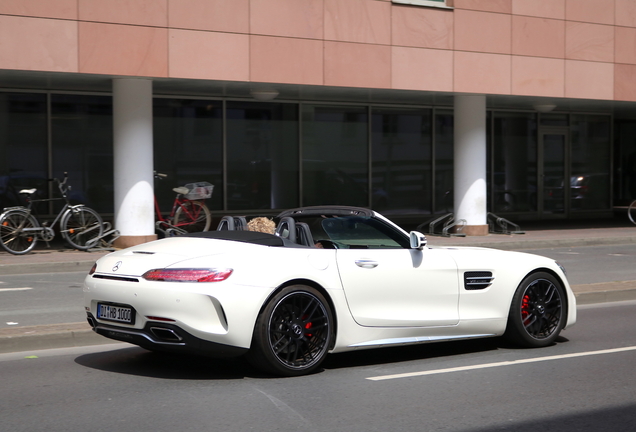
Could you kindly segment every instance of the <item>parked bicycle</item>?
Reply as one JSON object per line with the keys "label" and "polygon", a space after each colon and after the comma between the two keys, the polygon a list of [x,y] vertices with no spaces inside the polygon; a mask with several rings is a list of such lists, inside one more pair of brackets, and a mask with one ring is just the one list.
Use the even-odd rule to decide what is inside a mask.
{"label": "parked bicycle", "polygon": [[[174,200],[171,212],[168,217],[163,217],[155,196],[155,209],[157,217],[156,228],[167,237],[194,232],[208,231],[211,225],[212,220],[210,212],[208,208],[205,204],[205,199],[210,198],[212,194],[214,186],[207,182],[199,182],[195,183],[191,183],[173,189],[177,194]],[[155,172],[155,179],[161,180],[167,177],[167,175]]]}
{"label": "parked bicycle", "polygon": [[636,200],[634,200],[630,205],[627,210],[627,214],[630,221],[634,224],[636,224]]}
{"label": "parked bicycle", "polygon": [[[55,236],[54,226],[59,222],[59,232],[68,244],[76,249],[87,250],[96,245],[103,236],[104,232],[104,225],[101,217],[96,211],[82,204],[71,205],[67,193],[71,190],[71,186],[67,184],[68,176],[65,171],[63,182],[56,178],[48,180],[57,183],[62,198],[38,199],[31,199],[38,189],[23,189],[18,193],[25,197],[28,205],[5,208],[0,217],[0,241],[5,250],[13,254],[20,255],[25,254],[32,250],[39,239],[49,243]],[[47,220],[41,224],[33,213],[33,203],[54,201],[57,200],[64,200],[65,204],[50,225]]]}

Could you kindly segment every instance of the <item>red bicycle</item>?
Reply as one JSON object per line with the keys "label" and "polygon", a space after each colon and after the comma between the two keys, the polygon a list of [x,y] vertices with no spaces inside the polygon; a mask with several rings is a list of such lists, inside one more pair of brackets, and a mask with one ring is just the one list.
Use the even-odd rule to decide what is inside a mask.
{"label": "red bicycle", "polygon": [[[207,182],[198,182],[196,183],[190,183],[172,190],[177,193],[174,201],[170,215],[166,218],[164,218],[157,202],[156,195],[154,200],[157,219],[156,226],[157,230],[161,232],[167,237],[194,232],[208,231],[211,225],[212,220],[210,212],[208,208],[205,204],[204,200],[211,197],[214,186]],[[155,179],[161,180],[167,177],[167,175],[155,172]]]}

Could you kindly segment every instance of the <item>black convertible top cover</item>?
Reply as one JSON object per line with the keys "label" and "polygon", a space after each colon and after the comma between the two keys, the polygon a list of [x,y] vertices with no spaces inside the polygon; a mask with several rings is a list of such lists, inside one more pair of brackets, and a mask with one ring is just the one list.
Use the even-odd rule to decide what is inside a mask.
{"label": "black convertible top cover", "polygon": [[279,247],[286,246],[284,239],[277,236],[265,233],[251,231],[231,230],[225,230],[221,231],[210,231],[190,233],[186,234],[180,237],[192,237],[213,239],[233,241],[242,242],[266,246],[277,246]]}

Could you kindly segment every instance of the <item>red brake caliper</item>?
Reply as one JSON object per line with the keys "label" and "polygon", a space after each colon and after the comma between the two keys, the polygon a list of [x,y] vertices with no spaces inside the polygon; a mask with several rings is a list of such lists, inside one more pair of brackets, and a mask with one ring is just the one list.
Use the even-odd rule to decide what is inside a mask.
{"label": "red brake caliper", "polygon": [[525,321],[530,314],[530,303],[529,305],[530,300],[530,296],[526,294],[523,298],[521,306],[521,312],[522,320]]}
{"label": "red brake caliper", "polygon": [[[312,328],[312,322],[307,322],[304,327],[307,331],[308,330]],[[312,334],[308,333],[305,335],[309,338],[313,337],[312,336]],[[306,315],[301,318],[304,320],[309,316]]]}

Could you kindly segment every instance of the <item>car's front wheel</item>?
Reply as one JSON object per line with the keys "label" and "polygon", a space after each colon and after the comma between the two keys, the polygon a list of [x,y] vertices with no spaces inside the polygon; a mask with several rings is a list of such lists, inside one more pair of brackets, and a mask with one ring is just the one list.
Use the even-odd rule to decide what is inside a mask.
{"label": "car's front wheel", "polygon": [[505,337],[509,340],[517,344],[528,347],[541,347],[549,345],[555,341],[565,324],[567,306],[565,292],[560,282],[551,274],[544,272],[537,272],[526,277],[519,286],[512,300]]}
{"label": "car's front wheel", "polygon": [[311,373],[317,369],[326,356],[334,335],[334,328],[332,312],[327,301],[319,291],[311,287],[302,285],[294,285],[285,288],[278,292],[267,304],[257,319],[248,359],[253,366],[270,373],[286,376],[297,376]]}

